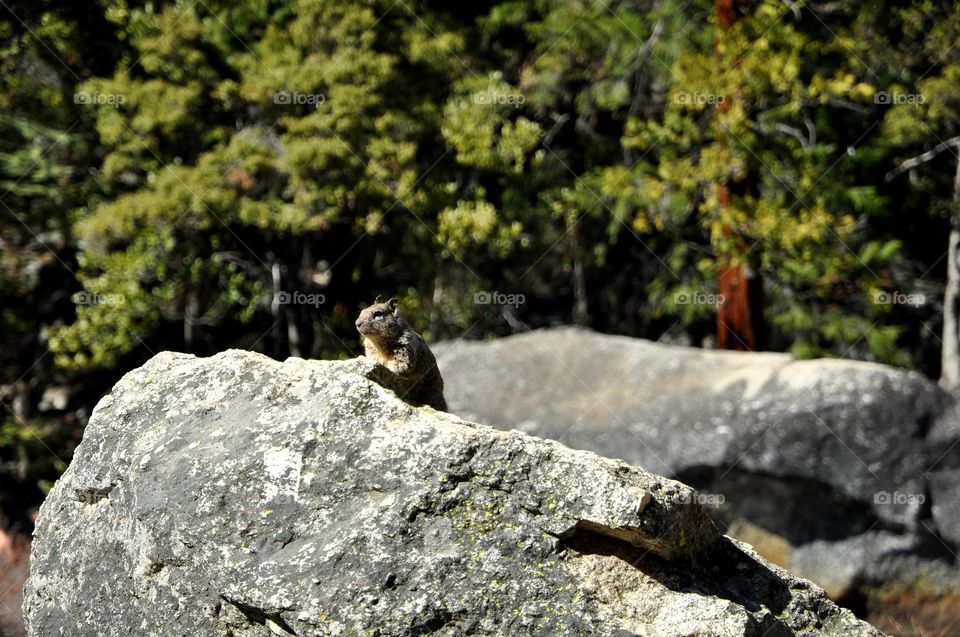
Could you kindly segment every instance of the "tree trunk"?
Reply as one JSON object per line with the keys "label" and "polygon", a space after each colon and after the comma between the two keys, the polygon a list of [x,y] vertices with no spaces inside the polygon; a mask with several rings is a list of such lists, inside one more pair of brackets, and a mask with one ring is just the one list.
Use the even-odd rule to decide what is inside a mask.
{"label": "tree trunk", "polygon": [[733,25],[736,20],[737,19],[733,0],[714,0],[715,12],[718,22],[723,29],[726,29]]}
{"label": "tree trunk", "polygon": [[946,390],[954,394],[960,394],[960,330],[960,278],[960,230],[960,161],[958,161],[955,173],[951,220],[951,228],[948,241],[948,256],[947,273],[944,299],[941,368],[940,385]]}
{"label": "tree trunk", "polygon": [[731,350],[754,351],[763,349],[765,342],[765,327],[761,316],[757,309],[764,306],[762,279],[749,268],[739,265],[725,266],[719,269],[717,344],[719,349]]}
{"label": "tree trunk", "polygon": [[183,331],[184,347],[187,352],[192,352],[194,343],[194,333],[197,321],[199,317],[199,302],[198,293],[191,289],[187,294],[184,310],[183,325]]}
{"label": "tree trunk", "polygon": [[[764,303],[762,276],[739,259],[732,259],[719,264],[718,273],[717,343],[719,349],[756,351],[764,348],[766,331],[763,316]],[[739,13],[749,8],[744,0],[715,0],[715,13],[719,24],[724,31],[729,28],[739,19]],[[721,207],[729,206],[732,185],[728,179],[727,183],[720,184],[719,203]],[[740,185],[744,195],[755,189],[749,175]],[[725,109],[730,108],[730,102],[737,96],[728,96],[727,100],[717,107]],[[719,44],[716,57],[721,57]],[[733,230],[726,228],[729,233]]]}
{"label": "tree trunk", "polygon": [[574,264],[574,294],[573,323],[577,325],[586,326],[589,324],[589,317],[586,280],[583,261],[582,257],[578,255],[575,259]]}
{"label": "tree trunk", "polygon": [[573,270],[572,274],[573,294],[572,322],[576,325],[583,326],[589,326],[589,304],[585,266],[586,252],[583,248],[579,230],[580,220],[576,220],[570,232],[573,248]]}

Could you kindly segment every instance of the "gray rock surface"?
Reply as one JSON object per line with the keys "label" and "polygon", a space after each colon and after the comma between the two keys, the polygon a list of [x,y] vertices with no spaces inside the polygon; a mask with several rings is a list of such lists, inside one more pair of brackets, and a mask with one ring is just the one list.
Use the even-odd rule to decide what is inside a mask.
{"label": "gray rock surface", "polygon": [[954,546],[960,546],[960,470],[955,469],[935,472],[930,476],[930,494],[932,502],[932,515],[934,524],[944,538]]}
{"label": "gray rock surface", "polygon": [[803,635],[875,636],[879,633],[829,601],[821,589],[763,561],[746,546],[721,536],[689,487],[630,466],[516,432],[503,432],[425,408],[413,408],[370,379],[377,374],[364,360],[276,362],[249,352],[229,351],[207,359],[165,352],[124,377],[98,405],[70,466],[45,500],[36,529],[24,607],[29,634],[85,636],[447,635],[772,636]]}
{"label": "gray rock surface", "polygon": [[[935,384],[919,374],[875,364],[843,360],[798,361],[785,354],[724,352],[664,345],[626,337],[604,335],[573,328],[559,328],[483,342],[453,341],[433,347],[445,381],[449,410],[465,418],[500,427],[510,427],[626,461],[656,473],[679,479],[704,491],[719,494],[720,505],[711,510],[721,526],[742,518],[785,539],[791,547],[825,547],[820,560],[806,551],[796,563],[787,555],[785,565],[818,582],[882,583],[892,572],[910,578],[917,554],[954,567],[958,536],[956,493],[945,476],[939,481],[932,503],[936,524],[931,523],[930,473],[960,467],[960,431],[952,404]],[[865,538],[870,551],[834,552],[858,536]],[[936,564],[932,572],[951,572],[945,583],[957,580],[957,572]],[[829,565],[838,556],[848,561],[835,568]]]}

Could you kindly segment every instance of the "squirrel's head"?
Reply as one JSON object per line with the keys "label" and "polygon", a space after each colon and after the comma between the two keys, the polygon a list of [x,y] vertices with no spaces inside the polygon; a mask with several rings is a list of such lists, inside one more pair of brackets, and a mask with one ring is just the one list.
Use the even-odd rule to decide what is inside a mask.
{"label": "squirrel's head", "polygon": [[377,339],[388,338],[397,338],[403,334],[406,326],[398,310],[398,301],[395,297],[383,302],[379,295],[372,305],[362,310],[355,324],[358,331],[365,337]]}

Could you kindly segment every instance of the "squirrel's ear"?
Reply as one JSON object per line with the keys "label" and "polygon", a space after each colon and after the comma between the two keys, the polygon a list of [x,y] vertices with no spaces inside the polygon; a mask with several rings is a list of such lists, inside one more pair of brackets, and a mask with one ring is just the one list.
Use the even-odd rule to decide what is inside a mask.
{"label": "squirrel's ear", "polygon": [[398,299],[394,297],[395,298],[391,298],[388,302],[388,305],[391,310],[396,311],[398,304]]}
{"label": "squirrel's ear", "polygon": [[373,304],[377,304],[382,302],[382,298],[381,295],[376,295],[378,296],[374,299]]}

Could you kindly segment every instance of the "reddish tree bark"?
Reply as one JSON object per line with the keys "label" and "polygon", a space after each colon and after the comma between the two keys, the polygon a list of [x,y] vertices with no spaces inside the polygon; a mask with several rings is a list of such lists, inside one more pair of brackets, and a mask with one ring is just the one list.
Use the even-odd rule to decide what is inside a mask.
{"label": "reddish tree bark", "polygon": [[717,344],[720,349],[752,351],[760,349],[765,341],[765,326],[762,316],[762,310],[764,302],[762,280],[760,276],[747,267],[740,265],[730,265],[719,268],[719,295],[722,300],[718,309],[718,323]]}
{"label": "reddish tree bark", "polygon": [[[719,300],[717,312],[717,347],[723,349],[756,351],[765,348],[766,327],[763,316],[764,303],[762,277],[741,259],[733,258],[721,264],[718,270],[718,288]],[[722,29],[726,30],[734,24],[740,15],[739,9],[746,9],[749,3],[742,0],[715,0],[715,14]],[[719,201],[721,208],[729,205],[732,184],[728,182],[720,185]],[[752,190],[749,177],[738,186],[745,192]],[[729,108],[733,95],[724,100],[720,107]],[[741,254],[745,255],[749,248],[740,245]],[[727,234],[733,234],[732,229],[727,229]]]}
{"label": "reddish tree bark", "polygon": [[728,28],[734,24],[737,18],[734,5],[734,0],[715,0],[715,13],[718,19],[720,26],[725,29]]}

